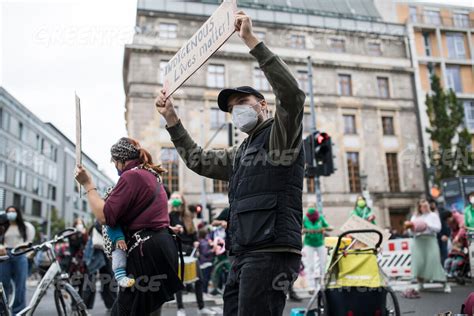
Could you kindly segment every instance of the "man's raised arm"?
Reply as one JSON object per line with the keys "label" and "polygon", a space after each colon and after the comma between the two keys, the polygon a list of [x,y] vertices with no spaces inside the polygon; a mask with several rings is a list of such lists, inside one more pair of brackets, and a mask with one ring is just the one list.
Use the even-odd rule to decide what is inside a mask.
{"label": "man's raised arm", "polygon": [[173,143],[176,149],[188,168],[200,175],[210,178],[228,181],[230,172],[232,168],[233,155],[235,154],[235,147],[219,150],[205,150],[194,142],[182,124],[176,112],[172,103],[172,98],[166,98],[163,90],[160,94],[156,99],[155,103],[157,110],[165,118],[167,125],[167,129],[170,134]]}

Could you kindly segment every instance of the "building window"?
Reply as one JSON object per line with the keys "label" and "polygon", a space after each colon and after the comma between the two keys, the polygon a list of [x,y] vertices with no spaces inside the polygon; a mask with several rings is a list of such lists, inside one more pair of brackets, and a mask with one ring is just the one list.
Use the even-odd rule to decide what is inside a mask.
{"label": "building window", "polygon": [[0,108],[0,128],[1,128],[6,131],[9,131],[10,127],[10,117],[9,113],[2,108]]}
{"label": "building window", "polygon": [[464,42],[464,35],[461,33],[447,33],[446,36],[447,39],[448,55],[449,58],[458,59],[462,59],[466,58],[466,54]]}
{"label": "building window", "polygon": [[34,216],[41,217],[42,215],[42,203],[39,201],[33,199],[32,204],[32,215]]}
{"label": "building window", "polygon": [[26,207],[26,197],[16,193],[14,193],[13,200],[13,205],[19,208],[20,210],[25,211]]}
{"label": "building window", "polygon": [[454,13],[453,17],[454,25],[454,26],[459,27],[466,28],[470,27],[469,15],[466,13]]}
{"label": "building window", "polygon": [[25,135],[24,126],[22,122],[19,122],[18,125],[18,136],[21,141],[24,141],[25,139]]}
{"label": "building window", "polygon": [[211,129],[218,129],[222,127],[226,122],[226,113],[217,108],[211,108],[210,110],[211,118],[210,116]]}
{"label": "building window", "polygon": [[446,71],[447,83],[448,89],[452,89],[455,92],[462,92],[462,87],[460,71],[460,67],[458,66],[448,66],[446,67]]}
{"label": "building window", "polygon": [[303,35],[292,34],[290,37],[290,47],[292,48],[301,49],[306,49],[305,36]]}
{"label": "building window", "polygon": [[208,66],[207,81],[207,86],[213,88],[223,88],[225,84],[225,66],[223,65],[211,64]]}
{"label": "building window", "polygon": [[344,123],[344,134],[348,135],[352,135],[357,134],[356,123],[355,119],[355,115],[343,115]]}
{"label": "building window", "polygon": [[400,192],[399,176],[398,171],[397,153],[387,153],[386,155],[387,169],[389,184],[390,192]]}
{"label": "building window", "polygon": [[18,169],[16,170],[15,171],[15,177],[14,184],[16,188],[25,189],[26,189],[26,173],[23,171]]}
{"label": "building window", "polygon": [[164,84],[165,72],[166,67],[168,63],[168,60],[161,60],[159,66],[159,82],[160,84]]}
{"label": "building window", "polygon": [[4,115],[3,108],[0,107],[0,129],[3,129],[3,119]]}
{"label": "building window", "polygon": [[424,22],[427,24],[440,25],[441,23],[440,12],[436,10],[425,10]]}
{"label": "building window", "polygon": [[432,55],[431,40],[430,33],[423,32],[425,33],[421,34],[423,35],[425,51],[425,55],[427,56],[431,56]]}
{"label": "building window", "polygon": [[330,39],[330,47],[332,52],[337,52],[341,53],[345,52],[345,40],[343,39],[338,39],[332,38],[334,39]]}
{"label": "building window", "polygon": [[315,193],[315,181],[314,177],[308,177],[310,178],[306,178],[307,189],[307,193]]}
{"label": "building window", "polygon": [[56,201],[56,187],[52,185],[48,184],[48,198],[52,200],[52,201]]}
{"label": "building window", "polygon": [[394,121],[393,117],[387,116],[386,117],[382,117],[382,123],[383,131],[383,135],[395,135],[394,126]]}
{"label": "building window", "polygon": [[409,7],[410,21],[413,22],[417,22],[417,8],[415,7]]}
{"label": "building window", "polygon": [[347,152],[346,155],[347,159],[348,175],[350,192],[356,193],[361,192],[360,174],[359,159],[359,153],[357,152]]}
{"label": "building window", "polygon": [[378,95],[379,97],[384,98],[389,98],[389,79],[386,77],[377,77]]}
{"label": "building window", "polygon": [[4,210],[6,206],[5,207],[6,194],[6,190],[2,188],[0,188],[0,209]]}
{"label": "building window", "polygon": [[162,148],[161,153],[162,167],[166,169],[168,172],[163,174],[163,182],[170,192],[179,191],[179,165],[178,154],[175,148]]}
{"label": "building window", "polygon": [[228,191],[228,182],[220,180],[214,179],[213,182],[213,192],[216,193],[227,193]]}
{"label": "building window", "polygon": [[382,55],[381,44],[376,42],[370,42],[367,44],[368,48],[368,54],[371,56],[380,56]]}
{"label": "building window", "polygon": [[254,67],[253,76],[253,80],[255,89],[262,91],[269,91],[271,90],[270,85],[262,70],[258,67]]}
{"label": "building window", "polygon": [[159,37],[162,39],[173,39],[177,38],[177,24],[171,23],[160,23],[159,26]]}
{"label": "building window", "polygon": [[304,70],[298,70],[296,76],[296,78],[299,84],[300,89],[306,93],[309,93],[309,81],[308,72]]}
{"label": "building window", "polygon": [[83,200],[82,203],[82,210],[85,214],[87,211],[87,201]]}
{"label": "building window", "polygon": [[474,132],[474,100],[464,101],[465,119],[467,128],[472,132]]}
{"label": "building window", "polygon": [[346,96],[351,96],[352,94],[352,88],[351,79],[351,75],[343,74],[339,74],[338,77],[338,91],[339,95]]}
{"label": "building window", "polygon": [[0,162],[0,182],[6,182],[7,168],[5,163],[4,162]]}

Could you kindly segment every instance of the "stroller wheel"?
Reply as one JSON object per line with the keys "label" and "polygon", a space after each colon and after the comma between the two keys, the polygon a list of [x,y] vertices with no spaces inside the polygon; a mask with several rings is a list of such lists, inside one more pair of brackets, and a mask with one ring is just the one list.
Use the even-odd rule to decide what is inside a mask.
{"label": "stroller wheel", "polygon": [[400,316],[401,314],[399,305],[398,300],[394,291],[390,288],[386,288],[387,293],[385,309],[385,315],[388,316]]}
{"label": "stroller wheel", "polygon": [[317,297],[317,308],[318,316],[328,316],[327,298],[325,293],[322,290],[318,292]]}

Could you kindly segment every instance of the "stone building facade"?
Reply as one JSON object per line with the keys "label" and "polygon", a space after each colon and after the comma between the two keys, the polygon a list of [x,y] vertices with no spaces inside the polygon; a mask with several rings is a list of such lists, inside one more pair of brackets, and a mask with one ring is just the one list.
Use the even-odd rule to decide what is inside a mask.
{"label": "stone building facade", "polygon": [[[407,38],[404,25],[383,22],[371,0],[364,1],[364,7],[349,8],[347,1],[334,1],[338,4],[330,8],[306,7],[295,7],[271,5],[271,1],[239,1],[239,5],[252,17],[256,34],[287,63],[303,89],[308,92],[308,72],[307,57],[311,55],[318,130],[331,134],[334,144],[335,164],[337,171],[330,177],[321,179],[325,215],[337,227],[345,220],[362,190],[368,191],[381,226],[398,228],[413,209],[417,199],[424,193],[424,179],[421,162],[417,107]],[[164,1],[138,1],[136,32],[132,44],[126,45],[123,70],[126,99],[126,121],[129,135],[141,141],[170,171],[165,178],[166,184],[174,190],[180,191],[192,202],[202,202],[202,179],[186,168],[174,150],[163,120],[154,108],[154,98],[161,87],[163,66],[216,8],[217,4],[207,3]],[[223,88],[250,84],[260,90],[273,108],[274,98],[268,83],[245,45],[235,35],[174,94],[174,101],[184,125],[197,142],[210,148],[223,148],[229,146],[227,124],[231,117],[219,111],[216,102],[219,91]],[[206,202],[220,209],[227,204],[226,183],[205,179]],[[315,204],[314,183],[312,178],[305,181],[304,205],[309,206]],[[306,135],[311,129],[311,120],[308,95],[306,102],[303,126]],[[243,140],[244,135],[239,134],[237,139]]]}

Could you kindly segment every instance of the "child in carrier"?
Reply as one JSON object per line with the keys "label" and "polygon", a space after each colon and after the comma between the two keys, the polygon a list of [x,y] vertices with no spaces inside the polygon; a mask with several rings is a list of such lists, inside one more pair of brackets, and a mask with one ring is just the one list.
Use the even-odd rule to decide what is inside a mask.
{"label": "child in carrier", "polygon": [[462,273],[462,270],[466,262],[466,254],[464,254],[462,244],[459,242],[454,242],[448,257],[445,262],[444,267],[446,271],[448,277],[455,277]]}
{"label": "child in carrier", "polygon": [[113,247],[112,256],[112,268],[115,277],[119,286],[124,288],[131,287],[135,284],[135,279],[128,277],[126,272],[127,252],[127,246],[125,241],[125,237],[122,230],[120,226],[113,227],[105,226],[109,237],[112,242]]}

